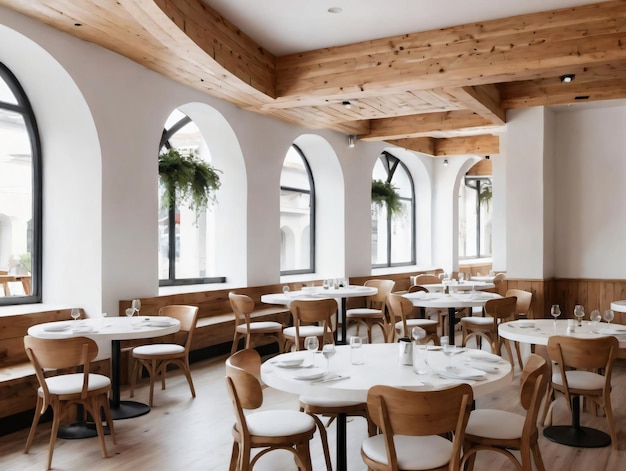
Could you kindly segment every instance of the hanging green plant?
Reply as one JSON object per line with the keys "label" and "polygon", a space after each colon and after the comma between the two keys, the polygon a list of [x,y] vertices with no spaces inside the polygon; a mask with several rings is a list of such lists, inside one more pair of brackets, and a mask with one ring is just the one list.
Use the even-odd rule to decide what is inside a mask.
{"label": "hanging green plant", "polygon": [[159,154],[159,176],[164,186],[163,203],[167,209],[173,209],[177,203],[187,203],[190,209],[198,216],[208,208],[209,202],[215,203],[215,192],[220,188],[221,184],[219,175],[220,171],[214,168],[208,163],[199,158],[196,154],[183,155],[173,148]]}
{"label": "hanging green plant", "polygon": [[372,204],[381,207],[385,204],[390,214],[400,214],[403,210],[397,190],[391,183],[380,180],[372,180],[371,197]]}
{"label": "hanging green plant", "polygon": [[479,201],[480,205],[484,205],[488,208],[489,208],[492,198],[493,194],[491,185],[486,185],[488,186],[483,186],[479,194]]}

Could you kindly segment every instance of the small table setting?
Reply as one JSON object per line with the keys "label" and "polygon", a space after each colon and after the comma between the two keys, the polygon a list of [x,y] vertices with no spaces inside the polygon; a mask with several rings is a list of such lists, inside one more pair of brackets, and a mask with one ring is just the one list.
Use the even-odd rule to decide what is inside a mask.
{"label": "small table setting", "polygon": [[[380,384],[413,389],[439,389],[461,383],[471,384],[475,398],[493,392],[511,382],[513,375],[511,364],[498,356],[482,350],[459,348],[452,345],[446,347],[426,345],[415,346],[410,342],[406,345],[395,343],[367,344],[354,348],[350,345],[336,346],[326,360],[322,352],[300,351],[281,354],[262,364],[261,369],[262,380],[271,387],[295,394],[342,400],[365,402],[370,387]],[[346,415],[341,413],[337,420],[337,469],[346,470]]]}
{"label": "small table setting", "polygon": [[377,288],[358,285],[350,285],[345,281],[340,284],[336,281],[332,284],[326,279],[324,285],[320,286],[303,287],[302,290],[290,291],[286,285],[282,293],[265,294],[261,296],[261,301],[267,304],[277,304],[289,307],[292,301],[297,299],[300,300],[328,298],[340,299],[338,317],[338,321],[341,326],[341,336],[336,339],[338,344],[346,344],[346,332],[347,328],[345,320],[346,304],[346,299],[352,297],[365,297],[377,294]]}

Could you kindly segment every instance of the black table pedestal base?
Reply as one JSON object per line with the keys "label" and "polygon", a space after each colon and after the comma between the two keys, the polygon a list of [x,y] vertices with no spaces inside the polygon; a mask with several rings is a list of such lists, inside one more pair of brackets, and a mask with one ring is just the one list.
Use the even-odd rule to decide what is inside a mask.
{"label": "black table pedestal base", "polygon": [[587,427],[574,427],[570,425],[565,425],[561,426],[549,426],[544,429],[544,436],[554,442],[568,446],[584,448],[596,448],[609,446],[611,443],[611,439],[609,435],[599,430]]}
{"label": "black table pedestal base", "polygon": [[[97,437],[97,431],[94,423],[78,422],[73,424],[59,427],[57,435],[58,438],[67,439],[79,439]],[[108,427],[104,426],[103,427],[105,435],[110,435],[110,431]]]}
{"label": "black table pedestal base", "polygon": [[150,407],[146,404],[138,402],[132,401],[120,401],[118,406],[111,404],[111,413],[114,420],[118,420],[123,419],[132,418],[144,415],[150,411]]}

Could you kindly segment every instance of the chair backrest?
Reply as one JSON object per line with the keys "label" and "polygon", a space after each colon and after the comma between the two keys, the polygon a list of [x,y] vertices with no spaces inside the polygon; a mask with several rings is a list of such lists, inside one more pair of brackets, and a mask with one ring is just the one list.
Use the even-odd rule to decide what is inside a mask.
{"label": "chair backrest", "polygon": [[84,378],[83,391],[86,392],[88,384],[87,378],[89,373],[89,365],[96,357],[98,353],[98,347],[96,342],[90,338],[82,337],[73,337],[61,339],[45,339],[28,336],[24,336],[24,345],[27,355],[35,370],[38,381],[46,396],[49,395],[45,379],[44,369],[62,369],[76,367],[82,367]]}
{"label": "chair backrest", "polygon": [[517,289],[510,289],[506,291],[505,297],[510,297],[514,296],[517,298],[516,313],[519,317],[519,314],[523,314],[528,317],[532,301],[533,293],[528,291]]}
{"label": "chair backrest", "polygon": [[393,289],[395,285],[395,280],[375,279],[365,281],[364,286],[373,287],[377,288],[377,294],[373,295],[367,297],[367,302],[369,307],[381,308],[384,309],[387,296]]}
{"label": "chair backrest", "polygon": [[177,319],[181,325],[181,331],[187,332],[185,343],[185,349],[189,352],[193,335],[196,325],[199,308],[197,306],[183,305],[168,305],[159,309],[159,316],[166,316]]}
{"label": "chair backrest", "polygon": [[473,393],[471,386],[464,383],[446,389],[433,391],[414,391],[388,386],[375,386],[369,389],[367,399],[368,414],[376,426],[381,429],[384,436],[387,450],[387,459],[391,469],[397,469],[397,461],[393,439],[394,435],[421,436],[446,434],[450,432],[454,433],[453,448],[451,456],[449,469],[459,469],[461,453],[465,431],[472,405]]}
{"label": "chair backrest", "polygon": [[256,350],[252,349],[245,349],[239,351],[232,355],[226,360],[225,367],[226,377],[230,395],[236,410],[248,409],[249,410],[261,407],[263,400],[262,386],[259,380],[261,360],[260,356]]}
{"label": "chair backrest", "polygon": [[421,274],[415,277],[414,284],[416,285],[435,284],[439,284],[442,282],[441,281],[437,275]]}
{"label": "chair backrest", "polygon": [[504,322],[515,320],[516,316],[516,311],[517,299],[515,296],[491,299],[486,302],[484,307],[486,314],[493,317],[499,321]]}
{"label": "chair backrest", "polygon": [[249,296],[241,294],[237,294],[234,292],[229,292],[229,299],[231,307],[235,315],[235,320],[236,326],[243,324],[246,324],[249,329],[250,319],[250,313],[254,310],[255,304],[254,300]]}
{"label": "chair backrest", "polygon": [[549,359],[557,363],[561,369],[571,368],[588,370],[597,369],[605,369],[605,376],[610,376],[613,363],[617,357],[619,346],[619,342],[615,337],[611,336],[595,338],[578,338],[566,336],[551,336],[548,340],[547,348]]}
{"label": "chair backrest", "polygon": [[332,339],[333,326],[332,317],[338,310],[338,305],[336,300],[332,298],[323,298],[314,300],[296,300],[292,301],[290,308],[293,318],[293,322],[296,334],[296,348],[299,348],[301,338],[299,330],[301,325],[307,325],[314,324],[323,326],[324,338]]}
{"label": "chair backrest", "polygon": [[409,287],[408,291],[409,293],[420,292],[428,292],[428,289],[423,286],[419,285],[413,285]]}
{"label": "chair backrest", "polygon": [[504,273],[498,273],[494,276],[493,281],[497,288],[501,282],[506,278],[506,274]]}
{"label": "chair backrest", "polygon": [[387,298],[387,304],[389,309],[391,320],[394,324],[399,318],[403,324],[403,335],[407,336],[409,334],[406,321],[408,317],[413,311],[414,307],[411,301],[400,294],[390,293]]}
{"label": "chair backrest", "polygon": [[542,400],[545,395],[550,377],[550,367],[545,358],[537,354],[530,354],[522,371],[520,379],[520,402],[522,406],[527,412],[524,427],[523,434],[528,437],[537,432],[537,419]]}

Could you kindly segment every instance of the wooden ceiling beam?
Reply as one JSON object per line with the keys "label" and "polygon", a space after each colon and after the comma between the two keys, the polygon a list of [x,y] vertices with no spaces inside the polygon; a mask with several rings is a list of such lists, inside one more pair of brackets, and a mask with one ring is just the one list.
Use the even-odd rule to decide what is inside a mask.
{"label": "wooden ceiling beam", "polygon": [[415,115],[371,120],[370,125],[370,133],[359,137],[361,140],[370,141],[390,140],[431,136],[436,133],[455,132],[473,132],[477,129],[487,129],[493,125],[490,121],[470,111],[455,111]]}
{"label": "wooden ceiling beam", "polygon": [[458,137],[443,139],[435,139],[435,156],[473,155],[481,156],[485,156],[499,153],[499,136],[486,134],[473,136]]}
{"label": "wooden ceiling beam", "polygon": [[426,32],[409,34],[281,57],[276,60],[277,100],[281,102],[322,103],[348,95],[356,98],[399,90],[460,87],[538,78],[546,75],[559,76],[569,68],[586,64],[597,64],[626,59],[626,2],[616,0],[607,2],[495,20]]}
{"label": "wooden ceiling beam", "polygon": [[435,156],[435,139],[428,137],[418,138],[402,139],[392,140],[388,141],[388,143],[396,146],[402,148],[431,156]]}
{"label": "wooden ceiling beam", "polygon": [[447,89],[443,91],[450,97],[452,97],[452,101],[460,104],[465,108],[472,111],[495,124],[502,125],[506,123],[506,110],[501,106],[500,99],[500,93],[495,84],[482,85]]}

